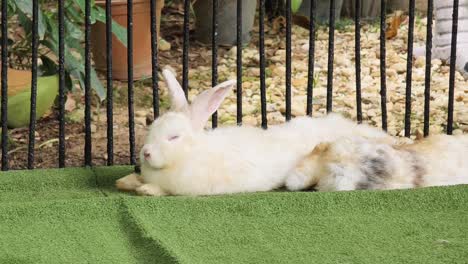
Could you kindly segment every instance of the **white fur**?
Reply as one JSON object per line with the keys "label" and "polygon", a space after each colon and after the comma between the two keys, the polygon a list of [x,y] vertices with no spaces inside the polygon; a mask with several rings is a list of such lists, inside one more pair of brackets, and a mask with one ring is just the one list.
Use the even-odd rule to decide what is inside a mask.
{"label": "white fur", "polygon": [[[202,127],[209,117],[219,106],[228,91],[236,83],[230,81],[204,92],[189,105],[181,106],[181,97],[173,98],[173,102],[177,102],[177,108],[183,110],[176,112],[168,112],[157,119],[151,127],[140,156],[141,162],[141,171],[144,184],[136,189],[139,194],[150,195],[208,195],[247,192],[268,191],[283,186],[288,172],[292,169],[300,158],[310,152],[318,142],[333,140],[346,135],[360,135],[365,137],[390,139],[390,137],[379,129],[357,124],[334,113],[322,118],[300,117],[279,126],[272,126],[267,131],[260,128],[245,126],[222,127],[211,131],[204,131]],[[170,72],[166,71],[163,75],[172,82],[168,82],[169,89],[180,89],[180,86],[174,84]],[[145,158],[143,152],[151,153],[151,158]],[[182,93],[170,92],[174,96],[180,96]]]}
{"label": "white fur", "polygon": [[467,160],[468,150],[468,135],[449,136],[445,135],[439,135],[431,137],[428,142],[423,142],[418,146],[414,146],[415,150],[422,153],[423,161],[426,165],[427,174],[425,176],[426,186],[439,186],[463,184],[468,184],[468,164]]}

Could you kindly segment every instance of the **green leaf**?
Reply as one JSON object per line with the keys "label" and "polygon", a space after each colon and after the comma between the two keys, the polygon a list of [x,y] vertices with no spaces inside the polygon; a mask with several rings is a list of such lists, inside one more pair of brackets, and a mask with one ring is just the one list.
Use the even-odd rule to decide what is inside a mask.
{"label": "green leaf", "polygon": [[69,71],[69,75],[75,79],[70,79],[73,81],[69,84],[73,85],[70,88],[71,92],[72,91],[76,90],[73,88],[75,88],[73,84],[77,81],[83,89],[83,91],[85,86],[84,77],[84,73],[76,69],[75,70]]}
{"label": "green leaf", "polygon": [[91,86],[97,94],[102,102],[106,97],[106,91],[103,86],[101,82],[98,78],[97,74],[94,68],[92,68],[91,71]]}
{"label": "green leaf", "polygon": [[79,81],[81,88],[82,86],[82,91],[84,91],[85,87],[85,79],[84,72],[78,71],[74,71],[70,72],[72,76],[73,76]]}
{"label": "green leaf", "polygon": [[30,34],[31,30],[31,21],[27,16],[26,14],[22,12],[18,12],[18,20],[27,35]]}
{"label": "green leaf", "polygon": [[[85,73],[84,63],[82,59],[84,56],[83,52],[80,53],[81,58],[78,58],[71,53],[69,48],[66,47],[65,52],[65,69],[73,78],[79,82],[84,91],[85,85],[85,77],[84,73]],[[96,92],[102,102],[106,97],[106,91],[98,77],[96,72],[94,68],[91,68],[91,88]],[[44,44],[52,50],[57,50],[57,45],[53,42],[48,42]],[[68,87],[71,89],[74,87]]]}
{"label": "green leaf", "polygon": [[80,53],[84,54],[83,45],[82,47],[80,39],[76,39],[68,36],[65,38],[66,42],[65,40],[66,45],[66,49],[69,48],[71,48],[79,52]]}
{"label": "green leaf", "polygon": [[[126,28],[122,26],[113,20],[112,21],[112,31],[118,40],[126,47],[127,45],[127,32]],[[92,1],[91,4],[92,7],[91,12],[91,23],[93,24],[97,21],[104,23],[106,22],[106,16],[105,11],[104,9],[100,7],[95,5],[94,1]],[[85,6],[85,0],[73,0],[82,11],[84,14]],[[76,13],[76,9],[70,8],[69,7],[70,15],[71,15],[75,17],[75,19],[71,19],[76,21],[76,17],[80,17],[80,15]]]}
{"label": "green leaf", "polygon": [[[30,17],[32,17],[32,1],[30,0],[16,0],[16,2],[15,3],[19,10]],[[39,10],[38,13],[38,34],[40,39],[44,39],[44,37],[46,30],[46,24],[41,10]],[[32,22],[31,19],[28,19]]]}
{"label": "green leaf", "polygon": [[39,10],[38,15],[38,32],[39,38],[40,40],[44,39],[44,38],[46,31],[46,25],[45,21],[44,16],[41,10]]}
{"label": "green leaf", "polygon": [[65,24],[64,26],[67,37],[68,38],[83,39],[84,37],[83,31],[81,29],[76,23],[74,23],[67,18],[65,18]]}
{"label": "green leaf", "polygon": [[[112,31],[113,33],[120,42],[126,47],[127,47],[127,29],[119,24],[113,20],[112,21]],[[96,6],[92,11],[93,17],[98,21],[103,22],[101,23],[106,23],[106,19],[105,10],[100,7]]]}
{"label": "green leaf", "polygon": [[302,3],[302,0],[292,0],[291,3],[291,9],[293,13],[296,13],[299,9]]}
{"label": "green leaf", "polygon": [[73,81],[71,78],[71,74],[69,73],[65,75],[65,87],[68,87],[68,90],[72,90],[71,87],[74,87],[74,83],[77,81]]}
{"label": "green leaf", "polygon": [[8,1],[8,7],[7,5],[8,9],[8,14],[12,14],[16,13],[16,7],[15,3],[11,0]]}
{"label": "green leaf", "polygon": [[79,7],[81,11],[82,9],[83,14],[85,10],[85,0],[74,0],[74,1]]}
{"label": "green leaf", "polygon": [[67,50],[65,53],[65,67],[68,71],[77,70],[84,73],[85,67],[84,68],[84,63],[81,58],[78,59],[69,52]]}
{"label": "green leaf", "polygon": [[19,10],[20,10],[24,13],[30,15],[32,15],[32,1],[30,0],[16,0],[15,3]]}
{"label": "green leaf", "polygon": [[57,73],[57,64],[47,56],[43,55],[44,56],[41,56],[42,65],[39,68],[41,72],[41,76],[49,76]]}
{"label": "green leaf", "polygon": [[50,19],[46,21],[47,23],[47,29],[46,38],[48,39],[50,38],[56,43],[58,48],[58,23],[55,21]]}
{"label": "green leaf", "polygon": [[82,25],[84,23],[83,14],[80,9],[76,8],[76,6],[71,2],[67,2],[70,3],[66,6],[65,11],[65,16],[78,25]]}
{"label": "green leaf", "polygon": [[[74,0],[75,4],[80,8],[83,13],[85,13],[86,1],[84,0]],[[93,7],[95,6],[95,1],[93,0],[90,1],[90,6]]]}
{"label": "green leaf", "polygon": [[97,6],[93,8],[91,12],[91,18],[95,23],[95,21],[99,21],[105,23],[106,19],[106,15],[104,9],[101,8]]}
{"label": "green leaf", "polygon": [[127,47],[127,29],[124,27],[123,27],[115,21],[113,19],[112,24],[112,31],[113,33],[116,37],[123,45],[125,47]]}

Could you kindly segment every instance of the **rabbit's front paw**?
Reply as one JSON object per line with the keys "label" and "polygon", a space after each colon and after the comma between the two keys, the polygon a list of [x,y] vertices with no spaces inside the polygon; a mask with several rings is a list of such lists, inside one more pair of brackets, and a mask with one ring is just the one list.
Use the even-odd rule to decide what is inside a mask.
{"label": "rabbit's front paw", "polygon": [[163,196],[167,195],[159,186],[151,184],[144,184],[136,188],[136,192],[138,195],[145,196]]}
{"label": "rabbit's front paw", "polygon": [[124,177],[117,180],[115,184],[117,188],[118,189],[124,191],[133,191],[135,190],[142,185],[142,182],[140,180],[138,175],[134,173]]}
{"label": "rabbit's front paw", "polygon": [[286,183],[285,184],[287,189],[292,191],[296,191],[306,189],[309,181],[307,175],[304,174],[301,170],[295,169],[296,170],[292,170],[286,179]]}

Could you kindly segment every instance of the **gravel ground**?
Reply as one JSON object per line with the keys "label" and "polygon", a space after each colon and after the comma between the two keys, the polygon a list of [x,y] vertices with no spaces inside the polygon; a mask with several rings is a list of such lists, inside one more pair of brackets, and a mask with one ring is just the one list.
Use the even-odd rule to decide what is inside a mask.
{"label": "gravel ground", "polygon": [[[393,135],[403,135],[405,106],[407,46],[407,25],[402,25],[396,38],[387,41],[387,55],[386,62],[388,125],[388,132]],[[356,120],[356,88],[354,50],[354,26],[348,26],[335,33],[335,45],[333,110]],[[376,26],[368,25],[363,27],[362,36],[362,69],[361,73],[363,118],[366,122],[377,126],[381,125],[380,86],[380,71],[379,32]],[[284,122],[285,78],[285,47],[283,35],[277,33],[272,29],[267,29],[268,37],[266,41],[267,53],[267,106],[269,123]],[[305,115],[308,57],[308,31],[298,27],[293,28],[293,48],[292,79],[293,101],[292,112],[294,116]],[[260,111],[258,53],[257,48],[252,45],[243,50],[244,72],[244,119],[246,123],[258,125],[260,121]],[[431,100],[431,133],[441,133],[446,126],[448,97],[449,66],[438,60],[432,60]],[[318,30],[315,59],[315,82],[313,106],[315,116],[323,115],[326,111],[327,63],[328,53],[328,29]],[[412,89],[412,134],[415,135],[423,127],[425,62],[425,58],[416,58],[413,64]],[[455,105],[454,117],[456,133],[468,132],[468,82],[457,71],[456,76]],[[189,93],[193,96],[210,85],[210,68],[203,65],[190,70],[190,86],[194,89]],[[232,48],[221,57],[219,67],[220,79],[235,78],[235,63],[236,49]],[[231,95],[221,109],[220,114],[221,123],[235,124],[235,95]],[[421,19],[416,26],[415,45],[423,45],[425,40],[425,20]]]}

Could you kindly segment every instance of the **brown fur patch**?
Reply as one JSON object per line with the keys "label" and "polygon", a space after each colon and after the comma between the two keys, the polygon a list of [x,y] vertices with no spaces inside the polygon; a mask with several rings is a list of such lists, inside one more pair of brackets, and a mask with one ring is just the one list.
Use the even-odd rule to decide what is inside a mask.
{"label": "brown fur patch", "polygon": [[423,165],[423,163],[419,156],[417,152],[409,150],[408,153],[410,155],[411,159],[411,166],[413,174],[413,183],[414,187],[419,187],[423,186],[424,182],[424,175],[426,174],[426,170]]}
{"label": "brown fur patch", "polygon": [[[314,147],[315,148],[297,162],[295,170],[302,172],[304,175],[308,175],[309,181],[305,190],[310,189],[315,189],[315,187],[324,175],[316,171],[312,171],[311,165],[319,161],[320,164],[324,165],[329,162],[329,158],[327,154],[330,148],[330,143],[325,142],[319,144]],[[312,177],[313,174],[316,177]]]}
{"label": "brown fur patch", "polygon": [[319,144],[313,149],[313,150],[310,155],[317,155],[322,154],[328,151],[330,146],[330,143],[323,142]]}

